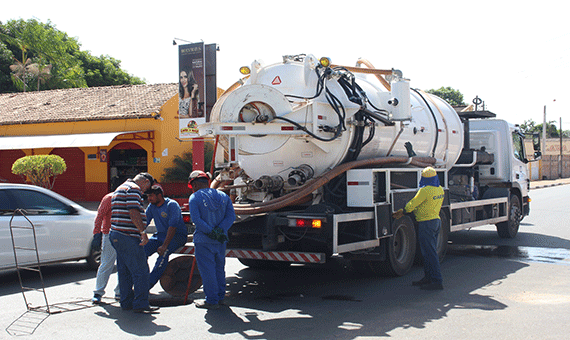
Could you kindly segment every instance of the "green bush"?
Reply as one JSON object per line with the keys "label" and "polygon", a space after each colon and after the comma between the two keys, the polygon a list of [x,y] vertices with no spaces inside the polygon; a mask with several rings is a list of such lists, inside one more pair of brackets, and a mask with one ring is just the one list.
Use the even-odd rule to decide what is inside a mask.
{"label": "green bush", "polygon": [[66,164],[63,158],[57,155],[33,155],[23,157],[16,160],[12,166],[12,173],[21,176],[26,180],[35,185],[43,187],[52,190],[56,177],[66,171]]}

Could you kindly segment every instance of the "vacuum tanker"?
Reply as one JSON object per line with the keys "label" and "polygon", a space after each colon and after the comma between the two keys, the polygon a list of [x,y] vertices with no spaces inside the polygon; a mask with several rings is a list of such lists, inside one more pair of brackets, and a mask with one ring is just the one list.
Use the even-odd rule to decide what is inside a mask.
{"label": "vacuum tanker", "polygon": [[[448,232],[495,223],[500,237],[515,237],[521,219],[529,213],[527,161],[522,135],[517,127],[493,118],[494,114],[486,111],[458,112],[441,98],[410,87],[410,82],[400,70],[376,70],[367,60],[359,60],[355,67],[333,65],[329,58],[318,59],[311,55],[284,56],[282,62],[265,66],[260,60],[243,69],[245,76],[218,99],[206,124],[200,126],[200,135],[215,137],[215,162],[217,170],[212,186],[231,194],[238,218],[230,230],[229,254],[250,266],[282,266],[290,263],[323,262],[331,256],[343,256],[361,270],[401,275],[408,271],[416,258],[416,222],[409,216],[394,220],[391,213],[401,208],[417,192],[422,168],[428,165],[435,167],[447,195],[441,212],[442,224],[438,248],[441,259],[445,253]],[[541,155],[537,145],[536,156]]]}

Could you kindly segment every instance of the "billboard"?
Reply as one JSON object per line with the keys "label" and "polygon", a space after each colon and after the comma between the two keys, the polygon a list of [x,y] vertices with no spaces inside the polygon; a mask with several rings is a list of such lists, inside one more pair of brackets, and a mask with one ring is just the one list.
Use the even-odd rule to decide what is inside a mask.
{"label": "billboard", "polygon": [[179,46],[179,107],[178,111],[179,125],[179,138],[184,139],[198,137],[198,125],[205,123],[206,119],[206,100],[205,81],[206,77],[205,66],[205,53],[204,42],[189,44]]}

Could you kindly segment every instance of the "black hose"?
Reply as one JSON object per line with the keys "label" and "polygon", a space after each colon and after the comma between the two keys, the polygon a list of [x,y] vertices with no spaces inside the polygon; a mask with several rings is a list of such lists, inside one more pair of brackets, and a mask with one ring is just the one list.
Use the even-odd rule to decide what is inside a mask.
{"label": "black hose", "polygon": [[427,101],[424,97],[418,90],[414,89],[411,89],[418,94],[427,106],[429,109],[433,118],[435,126],[435,142],[431,153],[431,157],[434,157],[436,148],[438,144],[439,130],[439,129],[436,117],[431,107]]}

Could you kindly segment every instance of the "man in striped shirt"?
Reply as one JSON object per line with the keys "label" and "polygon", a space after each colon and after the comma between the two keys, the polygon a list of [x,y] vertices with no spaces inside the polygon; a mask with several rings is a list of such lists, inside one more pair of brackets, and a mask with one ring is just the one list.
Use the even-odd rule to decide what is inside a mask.
{"label": "man in striped shirt", "polygon": [[112,195],[111,208],[111,225],[110,240],[117,253],[117,267],[120,290],[120,305],[123,310],[131,310],[138,313],[152,312],[157,309],[149,306],[149,270],[143,246],[149,241],[145,231],[146,225],[146,218],[142,196],[151,186],[154,182],[154,178],[149,173],[140,173],[133,179],[129,179],[118,187]]}

